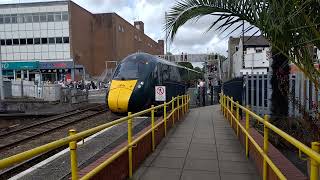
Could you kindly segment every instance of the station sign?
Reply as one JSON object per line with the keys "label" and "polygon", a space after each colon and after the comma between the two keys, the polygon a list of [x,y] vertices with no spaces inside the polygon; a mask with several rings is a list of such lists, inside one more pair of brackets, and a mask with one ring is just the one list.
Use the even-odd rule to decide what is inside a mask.
{"label": "station sign", "polygon": [[68,69],[73,67],[73,62],[71,61],[57,61],[53,62],[40,62],[39,67],[41,69]]}
{"label": "station sign", "polygon": [[164,86],[155,86],[155,100],[158,101],[166,101],[166,87]]}
{"label": "station sign", "polygon": [[39,62],[37,61],[34,61],[30,62],[3,62],[1,63],[3,71],[4,70],[29,70],[38,69],[39,67]]}

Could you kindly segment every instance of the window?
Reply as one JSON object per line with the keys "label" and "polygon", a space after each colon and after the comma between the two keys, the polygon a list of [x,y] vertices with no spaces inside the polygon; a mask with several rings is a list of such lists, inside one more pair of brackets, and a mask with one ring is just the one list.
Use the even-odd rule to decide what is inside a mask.
{"label": "window", "polygon": [[25,45],[26,43],[26,39],[20,39],[20,45]]}
{"label": "window", "polygon": [[46,22],[47,20],[47,18],[46,13],[41,13],[40,16],[40,22]]}
{"label": "window", "polygon": [[4,22],[4,17],[2,16],[0,16],[0,24],[3,24]]}
{"label": "window", "polygon": [[121,32],[121,26],[119,25],[118,27],[118,31]]}
{"label": "window", "polygon": [[26,15],[25,18],[25,22],[28,23],[32,23],[32,16],[30,15]]}
{"label": "window", "polygon": [[55,38],[49,38],[49,44],[55,44]]}
{"label": "window", "polygon": [[11,17],[10,16],[6,16],[5,19],[5,23],[7,23],[7,24],[11,22]]}
{"label": "window", "polygon": [[53,22],[54,20],[54,15],[50,13],[49,15],[48,13],[48,17],[46,18],[48,18],[48,22]]}
{"label": "window", "polygon": [[68,21],[69,18],[67,17],[69,17],[68,12],[63,12],[62,15],[62,20],[64,21]]}
{"label": "window", "polygon": [[39,22],[40,21],[39,14],[33,14],[33,22]]}
{"label": "window", "polygon": [[6,41],[6,45],[12,45],[12,40],[11,39],[7,39]]}
{"label": "window", "polygon": [[17,14],[13,14],[11,17],[12,24],[13,23],[17,23]]}
{"label": "window", "polygon": [[28,38],[27,41],[27,43],[28,45],[33,44],[33,39],[32,38]]}
{"label": "window", "polygon": [[5,40],[1,39],[3,40],[0,40],[0,43],[3,47],[5,44]]}
{"label": "window", "polygon": [[47,44],[48,43],[48,39],[46,38],[41,38],[41,44]]}
{"label": "window", "polygon": [[13,45],[19,45],[19,39],[13,39]]}
{"label": "window", "polygon": [[69,37],[63,37],[63,43],[69,43]]}
{"label": "window", "polygon": [[55,15],[55,21],[61,21],[61,13],[55,13],[54,17]]}
{"label": "window", "polygon": [[40,38],[35,38],[34,40],[34,44],[40,44]]}
{"label": "window", "polygon": [[18,15],[17,18],[17,22],[20,23],[24,23],[24,15]]}
{"label": "window", "polygon": [[62,37],[57,37],[56,39],[56,43],[59,44],[63,43],[62,42]]}
{"label": "window", "polygon": [[256,49],[256,53],[262,53],[262,49]]}

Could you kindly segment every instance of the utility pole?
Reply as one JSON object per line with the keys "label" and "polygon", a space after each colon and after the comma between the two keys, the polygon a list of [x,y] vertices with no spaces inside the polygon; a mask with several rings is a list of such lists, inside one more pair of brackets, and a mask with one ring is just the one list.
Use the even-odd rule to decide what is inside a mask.
{"label": "utility pole", "polygon": [[[3,82],[2,66],[3,65],[2,62],[1,43],[0,46],[0,91],[1,101],[5,100],[4,99],[4,95]],[[1,37],[0,40],[1,42]]]}
{"label": "utility pole", "polygon": [[[168,30],[166,27],[166,33],[165,37],[166,35],[165,40],[165,47],[166,45],[165,49],[166,51],[165,55],[168,55],[168,44],[167,46],[168,42],[167,44],[168,38]],[[165,12],[165,24],[167,24],[167,12]]]}

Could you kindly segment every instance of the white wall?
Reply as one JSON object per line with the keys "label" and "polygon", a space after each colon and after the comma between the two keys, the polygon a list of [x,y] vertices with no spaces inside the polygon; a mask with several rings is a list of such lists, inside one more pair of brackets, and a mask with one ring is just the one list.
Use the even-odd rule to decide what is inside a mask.
{"label": "white wall", "polygon": [[[32,60],[53,60],[60,59],[58,60],[70,59],[70,43],[64,43],[62,44],[43,44],[21,45],[7,45],[1,46],[1,56],[3,60],[8,61],[16,61],[23,60],[21,61]],[[55,22],[42,22],[20,23],[0,24],[0,39],[10,39],[33,38],[61,37],[69,37],[69,21],[57,21]],[[68,5],[56,5],[40,6],[36,4],[34,7],[13,7],[9,8],[5,6],[3,7],[0,6],[0,14],[6,14],[4,15],[13,14],[38,13],[41,12],[68,12]]]}
{"label": "white wall", "polygon": [[252,74],[261,73],[267,73],[267,69],[269,66],[269,58],[270,48],[263,47],[247,48],[246,49],[244,53],[244,67],[243,69],[242,57],[242,53],[243,49],[242,46],[242,42],[241,39],[239,43],[239,47],[238,51],[233,54],[233,70],[232,77],[239,77],[243,72],[244,74],[248,72],[249,74],[254,73]]}

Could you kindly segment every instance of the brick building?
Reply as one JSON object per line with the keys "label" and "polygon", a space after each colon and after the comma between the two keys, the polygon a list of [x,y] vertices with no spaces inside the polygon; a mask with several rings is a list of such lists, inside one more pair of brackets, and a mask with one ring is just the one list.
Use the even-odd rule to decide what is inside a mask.
{"label": "brick building", "polygon": [[99,76],[105,71],[106,65],[106,61],[119,61],[129,54],[140,51],[152,54],[164,54],[164,43],[162,39],[156,42],[144,34],[144,24],[140,21],[136,22],[132,25],[115,13],[93,14],[71,1],[53,1],[51,2],[43,2],[12,4],[4,4],[0,5],[0,36],[1,46],[0,53],[3,61],[2,66],[5,77],[12,79],[20,78],[31,80],[37,79],[54,81],[64,79],[80,79],[86,73],[92,76]]}

